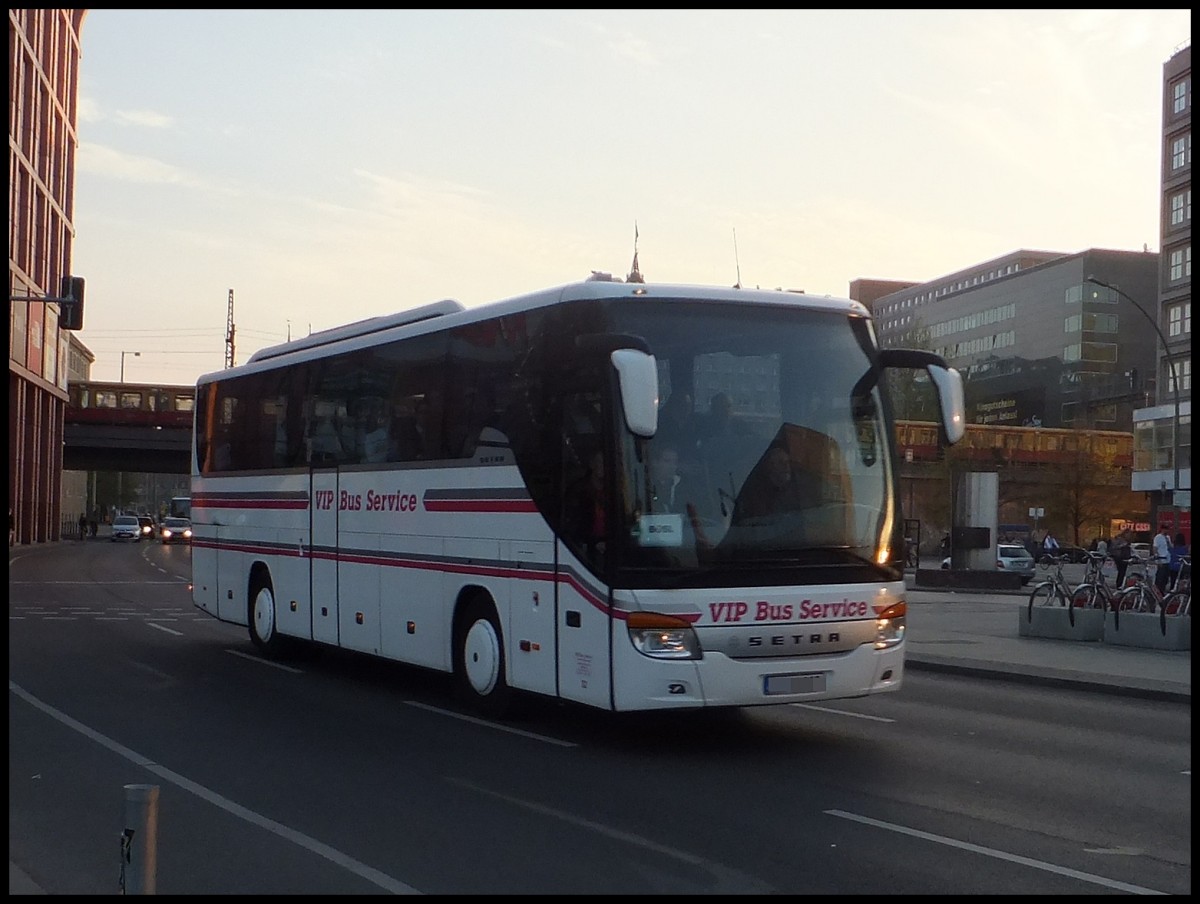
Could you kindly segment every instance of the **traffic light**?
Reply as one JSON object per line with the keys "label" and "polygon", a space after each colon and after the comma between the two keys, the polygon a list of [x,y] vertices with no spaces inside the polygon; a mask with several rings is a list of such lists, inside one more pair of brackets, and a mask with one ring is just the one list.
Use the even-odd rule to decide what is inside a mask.
{"label": "traffic light", "polygon": [[80,277],[66,275],[62,278],[59,327],[64,330],[80,330],[83,326],[83,319],[85,280]]}

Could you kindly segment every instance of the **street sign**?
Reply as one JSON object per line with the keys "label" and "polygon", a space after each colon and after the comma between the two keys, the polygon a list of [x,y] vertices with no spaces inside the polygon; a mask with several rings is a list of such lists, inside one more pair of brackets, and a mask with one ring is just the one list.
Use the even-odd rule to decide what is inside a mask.
{"label": "street sign", "polygon": [[1029,517],[1034,518],[1039,518],[1044,517],[1045,513],[1045,509],[1042,507],[1031,507],[1029,510]]}

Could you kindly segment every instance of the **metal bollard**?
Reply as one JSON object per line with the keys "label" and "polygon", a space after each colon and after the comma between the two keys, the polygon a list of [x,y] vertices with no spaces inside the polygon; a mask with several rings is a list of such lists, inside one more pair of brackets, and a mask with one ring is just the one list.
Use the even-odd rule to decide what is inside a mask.
{"label": "metal bollard", "polygon": [[120,841],[121,869],[119,883],[119,893],[126,895],[156,895],[158,803],[159,787],[155,785],[130,784],[124,786],[124,827]]}

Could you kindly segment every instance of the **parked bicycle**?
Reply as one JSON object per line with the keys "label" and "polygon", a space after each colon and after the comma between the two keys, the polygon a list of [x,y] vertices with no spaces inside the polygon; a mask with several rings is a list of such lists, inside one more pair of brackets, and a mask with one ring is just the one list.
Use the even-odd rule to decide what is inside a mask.
{"label": "parked bicycle", "polygon": [[1067,583],[1062,570],[1067,557],[1063,555],[1056,556],[1044,555],[1038,560],[1038,566],[1048,571],[1047,577],[1035,585],[1030,594],[1027,610],[1027,618],[1031,623],[1035,606],[1052,606],[1057,605],[1067,609],[1069,622],[1074,627],[1075,620],[1073,600],[1075,590]]}
{"label": "parked bicycle", "polygon": [[1107,611],[1115,605],[1120,589],[1109,584],[1104,569],[1105,563],[1113,561],[1106,554],[1097,552],[1087,552],[1085,578],[1073,591],[1072,600],[1076,608],[1092,608]]}
{"label": "parked bicycle", "polygon": [[1148,572],[1146,566],[1153,563],[1158,567],[1166,567],[1165,561],[1155,557],[1145,558],[1133,556],[1126,577],[1126,586],[1119,590],[1113,610],[1117,625],[1122,612],[1151,613],[1158,611],[1163,599],[1154,583],[1153,572]]}
{"label": "parked bicycle", "polygon": [[1173,585],[1169,591],[1163,598],[1159,607],[1160,617],[1160,626],[1165,637],[1167,631],[1166,621],[1168,617],[1183,616],[1190,616],[1191,586],[1190,580],[1191,562],[1190,556],[1183,556],[1180,561],[1181,567]]}

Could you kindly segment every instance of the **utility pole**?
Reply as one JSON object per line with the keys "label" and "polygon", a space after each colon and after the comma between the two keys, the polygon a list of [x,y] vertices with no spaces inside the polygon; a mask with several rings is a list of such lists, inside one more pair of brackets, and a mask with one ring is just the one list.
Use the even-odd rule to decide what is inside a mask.
{"label": "utility pole", "polygon": [[233,315],[234,292],[232,288],[228,291],[227,321],[226,344],[225,367],[230,368],[235,365],[235,329]]}

